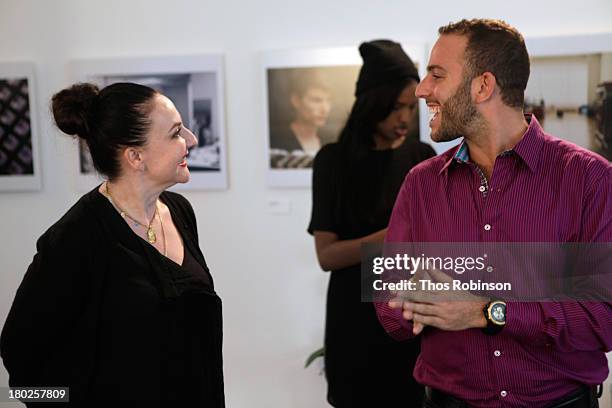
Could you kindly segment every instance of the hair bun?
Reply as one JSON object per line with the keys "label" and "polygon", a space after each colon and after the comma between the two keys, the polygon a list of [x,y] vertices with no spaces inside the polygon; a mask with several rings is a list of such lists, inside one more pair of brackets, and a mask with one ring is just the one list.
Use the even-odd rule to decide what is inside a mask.
{"label": "hair bun", "polygon": [[52,98],[52,110],[56,125],[63,132],[69,135],[76,135],[84,139],[88,138],[90,131],[92,106],[96,100],[96,98],[99,93],[99,89],[95,84],[87,83],[78,83],[55,94]]}

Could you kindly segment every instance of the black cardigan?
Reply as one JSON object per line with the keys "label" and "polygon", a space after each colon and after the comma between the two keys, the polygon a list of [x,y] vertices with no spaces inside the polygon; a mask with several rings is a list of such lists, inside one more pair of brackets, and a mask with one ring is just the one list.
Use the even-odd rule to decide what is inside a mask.
{"label": "black cardigan", "polygon": [[[44,233],[37,242],[37,252],[19,288],[2,332],[0,352],[10,377],[10,386],[70,386],[70,403],[58,406],[126,406],[160,407],[185,405],[192,407],[224,407],[222,363],[222,332],[221,303],[212,286],[212,279],[177,281],[177,270],[148,243],[133,233],[110,203],[96,188],[82,197],[61,219]],[[174,222],[183,239],[185,246],[208,273],[208,269],[198,243],[195,215],[189,202],[177,193],[164,192],[160,198],[169,208]],[[35,407],[50,406],[38,402]]]}

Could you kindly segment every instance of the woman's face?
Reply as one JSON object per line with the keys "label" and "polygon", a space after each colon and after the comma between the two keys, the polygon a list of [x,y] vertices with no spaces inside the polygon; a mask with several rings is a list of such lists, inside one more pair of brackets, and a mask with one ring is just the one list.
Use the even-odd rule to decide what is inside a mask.
{"label": "woman's face", "polygon": [[329,91],[319,88],[308,88],[306,92],[301,96],[294,94],[291,98],[292,105],[296,112],[296,120],[310,125],[316,127],[321,127],[325,125],[328,119],[331,108],[331,96]]}
{"label": "woman's face", "polygon": [[165,96],[157,94],[152,101],[153,106],[149,116],[151,122],[151,126],[147,135],[147,141],[141,152],[145,170],[147,175],[153,182],[166,188],[177,183],[185,183],[189,181],[190,177],[187,161],[188,149],[196,145],[197,139],[190,130],[183,126],[181,118],[173,103]]}
{"label": "woman's face", "polygon": [[398,97],[390,114],[382,121],[377,124],[375,138],[378,144],[383,144],[392,143],[397,140],[408,136],[416,127],[417,123],[418,99],[415,95],[417,83],[412,81],[404,88]]}

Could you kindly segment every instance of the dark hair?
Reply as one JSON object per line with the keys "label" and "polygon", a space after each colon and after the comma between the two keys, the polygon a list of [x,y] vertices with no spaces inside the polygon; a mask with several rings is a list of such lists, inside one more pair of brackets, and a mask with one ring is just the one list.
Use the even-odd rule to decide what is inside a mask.
{"label": "dark hair", "polygon": [[447,34],[467,35],[468,41],[465,53],[468,80],[487,72],[491,72],[495,77],[500,89],[503,102],[510,107],[522,107],[524,102],[524,94],[530,74],[530,61],[523,37],[516,29],[502,20],[484,19],[463,20],[440,27],[438,31],[440,35]]}
{"label": "dark hair", "polygon": [[388,117],[393,110],[399,96],[403,90],[415,80],[410,78],[393,82],[388,82],[359,94],[353,105],[346,123],[339,136],[338,143],[340,152],[338,190],[339,199],[338,208],[348,208],[351,214],[342,214],[349,219],[359,219],[357,206],[351,205],[357,200],[362,180],[371,169],[363,165],[363,161],[367,158],[369,151],[375,147],[374,135],[377,131],[377,125]]}
{"label": "dark hair", "polygon": [[124,147],[131,146],[143,146],[146,142],[145,135],[150,127],[151,123],[149,116],[152,106],[150,102],[158,92],[149,87],[133,83],[115,83],[100,90],[96,85],[89,83],[78,83],[55,94],[52,98],[52,111],[57,127],[66,134],[79,137],[86,142],[92,157],[93,163],[97,171],[111,179],[118,177],[120,173],[119,151]]}
{"label": "dark hair", "polygon": [[412,82],[417,82],[413,79],[408,79],[386,83],[371,89],[358,96],[353,105],[345,126],[341,132],[338,140],[343,156],[355,162],[360,161],[375,144],[374,137],[378,123],[387,118],[393,109],[401,92]]}

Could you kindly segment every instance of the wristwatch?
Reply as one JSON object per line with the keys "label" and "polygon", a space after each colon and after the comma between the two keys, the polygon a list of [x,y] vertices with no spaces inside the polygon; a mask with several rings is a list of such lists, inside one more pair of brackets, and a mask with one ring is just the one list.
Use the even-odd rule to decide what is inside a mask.
{"label": "wristwatch", "polygon": [[506,302],[499,300],[493,300],[487,303],[483,309],[483,313],[487,323],[487,327],[482,329],[485,334],[492,335],[499,333],[504,327],[506,322]]}

